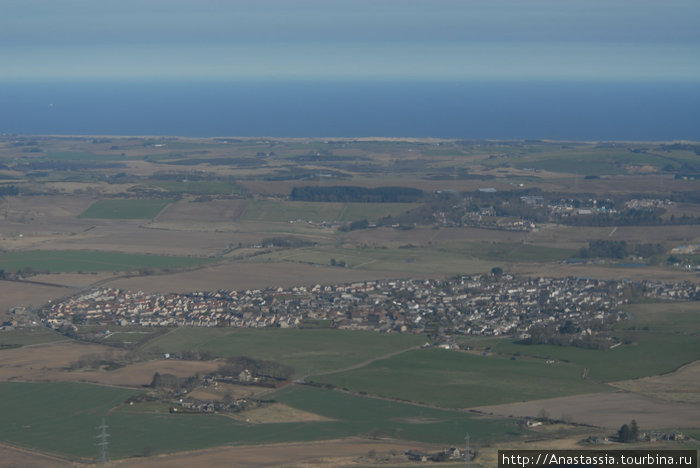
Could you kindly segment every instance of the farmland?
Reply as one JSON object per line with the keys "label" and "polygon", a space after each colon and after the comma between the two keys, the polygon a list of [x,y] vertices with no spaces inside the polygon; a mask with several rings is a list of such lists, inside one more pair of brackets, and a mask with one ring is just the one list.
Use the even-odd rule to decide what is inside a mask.
{"label": "farmland", "polygon": [[364,368],[343,373],[312,377],[311,380],[327,383],[356,392],[363,392],[395,398],[432,404],[448,408],[459,407],[466,408],[483,404],[493,404],[583,393],[590,393],[611,390],[606,386],[582,379],[582,370],[580,366],[564,363],[547,364],[542,361],[523,359],[512,360],[508,358],[432,349],[411,351],[385,360],[378,361]]}
{"label": "farmland", "polygon": [[[696,245],[700,244],[700,158],[696,142],[677,143],[344,139],[73,137],[6,136],[0,138],[0,268],[6,275],[0,284],[0,346],[0,441],[89,463],[97,454],[94,429],[105,416],[111,434],[109,455],[128,466],[236,456],[235,449],[251,459],[285,460],[285,449],[308,458],[321,441],[352,458],[328,461],[327,466],[376,464],[365,453],[373,448],[400,452],[417,443],[441,448],[462,445],[465,431],[489,451],[539,437],[537,445],[573,447],[588,435],[610,434],[635,416],[645,429],[679,427],[695,437],[699,351],[698,303],[692,288],[700,282]],[[100,288],[157,295],[183,294],[182,303],[193,305],[200,292],[234,289],[249,299],[226,317],[261,327],[283,304],[301,318],[289,328],[233,328],[231,322],[203,319],[175,327],[120,325],[109,321],[68,321],[64,325],[88,344],[44,328],[38,310]],[[293,377],[273,388],[228,383],[194,388],[191,394],[203,399],[268,398],[276,402],[234,414],[171,415],[168,401],[123,404],[130,395],[158,392],[147,387],[156,372],[182,378],[215,373],[226,359],[244,356],[290,366]],[[500,305],[526,309],[543,325],[571,317],[564,344],[527,344],[527,335],[506,327]],[[604,280],[615,280],[608,305],[583,301],[587,289],[538,292],[541,284],[563,281],[587,281],[592,288],[604,288]],[[417,195],[408,203],[331,202],[329,196],[373,194],[382,186]],[[432,285],[389,295],[389,288],[345,290],[349,283],[403,279]],[[644,296],[642,281],[682,284],[690,294],[682,300]],[[539,430],[525,429],[520,417],[536,417],[543,409],[555,418],[595,425],[594,429],[547,423]],[[624,258],[578,256],[594,242],[626,247]],[[448,292],[446,283],[464,275],[480,276],[463,293]],[[309,296],[316,285],[340,291],[321,300]],[[608,310],[621,320],[608,322],[607,312],[586,324],[582,316]],[[402,329],[394,312],[406,309],[412,319]],[[567,320],[561,320],[548,331],[560,339]],[[570,293],[578,299],[559,308],[556,298]],[[208,451],[158,458],[151,456],[201,449]],[[322,201],[297,201],[292,193],[304,193]],[[487,331],[476,326],[482,320],[497,324]],[[465,325],[453,335],[450,322]],[[493,416],[464,412],[472,407]],[[159,311],[151,324],[170,314]]]}
{"label": "farmland", "polygon": [[364,219],[375,221],[386,216],[398,214],[417,206],[416,204],[406,203],[347,203],[325,202],[299,202],[272,200],[257,200],[248,205],[240,220],[251,221],[286,222],[300,220],[318,222],[346,221],[350,222]]}
{"label": "farmland", "polygon": [[[695,302],[668,303],[629,305],[626,310],[632,315],[632,320],[618,324],[616,332],[624,342],[613,349],[598,350],[546,345],[524,345],[508,340],[499,340],[489,343],[494,351],[506,355],[529,356],[541,359],[549,359],[574,363],[587,368],[589,378],[607,382],[644,377],[667,373],[699,358],[700,340],[698,336],[697,320],[698,308]],[[643,360],[639,359],[639,355],[644,356]]]}
{"label": "farmland", "polygon": [[95,202],[84,212],[78,216],[81,218],[127,219],[150,219],[154,217],[173,200],[147,199],[103,199]]}
{"label": "farmland", "polygon": [[8,272],[22,271],[47,272],[54,273],[115,271],[130,272],[141,268],[170,269],[197,266],[212,262],[210,258],[194,257],[130,254],[118,252],[72,250],[68,251],[42,250],[25,251],[0,253],[0,268]]}
{"label": "farmland", "polygon": [[617,429],[625,422],[634,419],[643,427],[662,429],[696,428],[700,410],[697,405],[665,401],[630,392],[609,392],[565,397],[476,408],[486,414],[499,415],[509,415],[532,418],[544,413],[555,419],[572,421],[604,428]]}
{"label": "farmland", "polygon": [[34,327],[32,328],[19,329],[0,334],[0,347],[10,347],[32,345],[46,343],[50,343],[56,341],[64,341],[67,339],[62,335],[44,327]]}
{"label": "farmland", "polygon": [[103,387],[96,387],[82,384],[66,383],[38,384],[1,383],[0,388],[3,423],[0,429],[2,439],[18,445],[39,448],[46,451],[83,457],[90,457],[95,453],[94,446],[95,427],[108,410],[135,393],[131,390]]}
{"label": "farmland", "polygon": [[415,335],[381,335],[371,332],[356,332],[340,330],[268,329],[217,329],[209,330],[193,328],[179,328],[148,342],[145,349],[174,353],[189,350],[211,353],[215,357],[243,355],[278,361],[292,366],[297,376],[337,369],[360,363],[374,357],[420,345],[426,341],[423,337]]}
{"label": "farmland", "polygon": [[244,424],[222,416],[205,417],[194,415],[151,414],[142,412],[112,411],[137,391],[70,383],[34,384],[2,383],[0,389],[4,425],[0,430],[2,439],[21,446],[30,447],[67,456],[91,459],[97,452],[94,445],[95,428],[103,416],[110,427],[110,455],[116,458],[204,448],[224,444],[256,444],[329,439],[358,435],[372,431],[390,434],[396,438],[413,441],[458,443],[465,431],[471,431],[477,439],[486,436],[502,439],[515,428],[501,420],[480,420],[458,413],[428,409],[400,403],[386,404],[378,400],[339,394],[325,390],[305,388],[290,388],[275,392],[274,398],[292,407],[315,412],[332,420],[328,421],[276,424]]}

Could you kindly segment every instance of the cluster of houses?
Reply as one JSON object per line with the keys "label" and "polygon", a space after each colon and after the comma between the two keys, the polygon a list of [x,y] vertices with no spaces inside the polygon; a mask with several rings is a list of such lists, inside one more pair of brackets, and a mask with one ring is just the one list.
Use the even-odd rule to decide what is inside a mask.
{"label": "cluster of houses", "polygon": [[[469,199],[465,198],[462,202],[433,212],[435,223],[442,226],[468,226],[511,231],[521,231],[528,232],[537,231],[538,227],[531,217],[525,219],[516,215],[509,217],[499,217],[495,207],[486,205],[467,207]],[[574,216],[604,214],[614,215],[618,213],[613,201],[609,199],[556,199],[546,200],[543,196],[528,195],[520,197],[520,202],[532,209],[536,209],[542,219],[548,217],[550,221]],[[626,208],[645,209],[658,206],[667,207],[670,202],[661,200],[632,200],[626,204]],[[504,202],[506,205],[511,202]]]}
{"label": "cluster of houses", "polygon": [[611,200],[605,200],[589,199],[585,200],[569,199],[561,199],[557,200],[552,200],[547,203],[546,208],[550,215],[556,217],[564,217],[580,215],[603,214],[617,214],[618,212]]}
{"label": "cluster of houses", "polygon": [[266,403],[258,400],[243,398],[236,399],[229,402],[213,401],[205,401],[189,398],[182,398],[170,402],[169,412],[174,414],[199,413],[215,413],[240,412],[246,410],[260,407],[265,405]]}
{"label": "cluster of houses", "polygon": [[625,206],[630,209],[645,210],[650,210],[658,208],[669,208],[673,202],[667,199],[663,200],[659,199],[633,199],[626,202]]}
{"label": "cluster of houses", "polygon": [[646,296],[681,300],[700,299],[700,286],[685,283],[604,281],[587,278],[522,278],[506,275],[462,276],[446,280],[379,280],[336,285],[316,285],[312,287],[274,288],[236,291],[196,292],[188,294],[149,294],[118,289],[102,288],[47,305],[40,314],[45,325],[55,329],[91,324],[130,326],[174,326],[259,328],[266,327],[293,328],[313,325],[344,329],[390,332],[488,335],[526,335],[531,328],[544,325],[577,324],[582,333],[590,333],[590,324],[620,320],[620,309],[632,288]]}
{"label": "cluster of houses", "polygon": [[[459,448],[451,447],[451,448],[436,452],[431,453],[416,449],[407,450],[404,454],[412,461],[429,462],[429,461],[436,462],[440,462],[452,460],[462,460],[467,456],[466,452],[461,451]],[[471,461],[474,457],[474,453],[470,452],[468,455]]]}

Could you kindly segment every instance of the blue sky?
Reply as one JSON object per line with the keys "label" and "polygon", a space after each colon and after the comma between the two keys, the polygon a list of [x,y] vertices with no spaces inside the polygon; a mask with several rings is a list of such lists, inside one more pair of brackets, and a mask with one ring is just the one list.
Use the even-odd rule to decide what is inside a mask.
{"label": "blue sky", "polygon": [[507,80],[700,81],[700,0],[689,0],[226,0],[0,0],[0,80],[151,79],[390,79]]}

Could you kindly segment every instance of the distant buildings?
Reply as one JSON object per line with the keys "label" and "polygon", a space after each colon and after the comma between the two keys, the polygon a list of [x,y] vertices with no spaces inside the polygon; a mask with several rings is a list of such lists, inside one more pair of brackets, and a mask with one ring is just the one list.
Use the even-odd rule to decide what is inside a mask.
{"label": "distant buildings", "polygon": [[44,324],[54,329],[73,328],[86,324],[180,327],[298,328],[312,320],[333,328],[384,332],[480,335],[511,335],[527,337],[532,329],[549,326],[574,328],[581,334],[591,334],[590,323],[619,320],[621,307],[627,300],[630,288],[643,296],[676,300],[700,300],[700,286],[687,283],[601,281],[588,278],[519,278],[506,274],[497,278],[493,276],[462,276],[446,280],[382,280],[333,285],[316,285],[312,287],[272,288],[235,291],[196,292],[189,294],[153,294],[106,288],[98,289],[47,305],[40,313]]}

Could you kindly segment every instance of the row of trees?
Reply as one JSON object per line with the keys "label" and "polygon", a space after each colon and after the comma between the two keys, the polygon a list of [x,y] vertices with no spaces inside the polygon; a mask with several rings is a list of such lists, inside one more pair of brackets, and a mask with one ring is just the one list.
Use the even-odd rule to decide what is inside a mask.
{"label": "row of trees", "polygon": [[589,247],[580,249],[577,256],[580,258],[610,258],[621,259],[631,255],[635,255],[643,257],[650,257],[656,255],[663,254],[665,250],[661,244],[644,243],[632,246],[628,245],[626,241],[596,240],[589,242]]}
{"label": "row of trees", "polygon": [[639,437],[639,429],[636,420],[632,420],[629,424],[624,424],[618,431],[618,441],[626,443],[637,441]]}
{"label": "row of trees", "polygon": [[19,189],[14,185],[8,185],[6,186],[0,186],[0,196],[17,196],[19,193]]}
{"label": "row of trees", "polygon": [[375,203],[417,202],[424,197],[424,191],[409,187],[386,187],[370,188],[355,186],[306,186],[302,187],[295,187],[290,194],[290,199],[296,201],[331,202],[352,202]]}
{"label": "row of trees", "polygon": [[246,356],[236,356],[227,359],[226,362],[219,367],[218,372],[223,375],[228,376],[237,376],[241,371],[248,370],[254,376],[267,377],[282,380],[290,378],[293,374],[293,368],[287,365],[272,361],[251,358]]}

